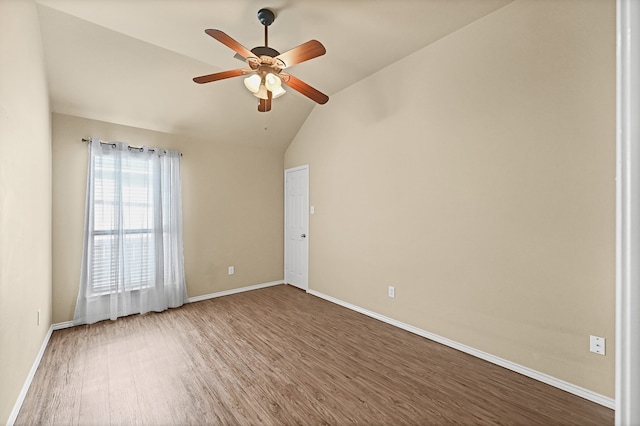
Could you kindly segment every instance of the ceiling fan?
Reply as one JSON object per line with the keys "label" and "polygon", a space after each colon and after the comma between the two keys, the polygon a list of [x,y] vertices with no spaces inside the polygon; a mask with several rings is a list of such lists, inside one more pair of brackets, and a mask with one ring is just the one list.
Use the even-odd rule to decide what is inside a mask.
{"label": "ceiling fan", "polygon": [[201,84],[241,76],[249,76],[244,80],[245,85],[259,100],[258,111],[263,112],[271,111],[271,101],[285,93],[281,85],[284,84],[320,104],[324,104],[329,100],[328,96],[283,70],[292,66],[325,54],[326,50],[318,40],[311,40],[283,53],[268,46],[268,26],[274,22],[275,16],[271,10],[263,8],[258,11],[258,19],[264,26],[264,46],[259,46],[250,50],[245,47],[222,31],[215,29],[206,29],[204,32],[236,52],[238,57],[247,63],[250,68],[241,68],[192,78],[194,82]]}

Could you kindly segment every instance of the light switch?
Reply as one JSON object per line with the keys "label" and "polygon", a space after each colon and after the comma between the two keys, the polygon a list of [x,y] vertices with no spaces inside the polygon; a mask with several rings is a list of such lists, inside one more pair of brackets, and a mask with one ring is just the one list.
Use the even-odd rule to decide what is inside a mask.
{"label": "light switch", "polygon": [[310,207],[310,214],[314,214],[315,212],[315,207],[316,206],[312,205]]}

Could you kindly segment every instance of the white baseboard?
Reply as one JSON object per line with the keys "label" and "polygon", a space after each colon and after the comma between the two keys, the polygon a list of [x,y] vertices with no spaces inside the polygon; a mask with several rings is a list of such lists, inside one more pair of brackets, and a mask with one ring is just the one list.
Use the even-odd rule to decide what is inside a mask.
{"label": "white baseboard", "polygon": [[546,374],[479,350],[396,320],[349,303],[325,294],[309,289],[308,293],[315,296],[376,319],[452,348],[463,352],[505,368],[568,392],[611,409],[615,409],[615,400],[613,399]]}
{"label": "white baseboard", "polygon": [[[228,290],[224,291],[197,296],[187,299],[187,303],[191,303],[224,296],[230,295],[253,290],[264,288],[277,285],[284,284],[284,281],[280,280],[279,281],[275,281]],[[52,325],[52,330],[58,330],[73,327],[77,325],[72,321],[65,321],[67,322],[56,323]]]}
{"label": "white baseboard", "polygon": [[44,339],[39,351],[17,399],[7,421],[7,426],[13,426],[16,420],[30,386],[40,362],[43,356],[53,331],[53,326],[50,327]]}
{"label": "white baseboard", "polygon": [[52,326],[53,331],[58,330],[69,328],[78,325],[76,324],[72,321],[65,321],[67,322],[55,323]]}
{"label": "white baseboard", "polygon": [[239,293],[268,287],[278,285],[284,284],[284,280],[278,280],[280,281],[275,281],[259,284],[224,291],[197,296],[188,299],[188,303],[196,302],[219,297],[226,296]]}

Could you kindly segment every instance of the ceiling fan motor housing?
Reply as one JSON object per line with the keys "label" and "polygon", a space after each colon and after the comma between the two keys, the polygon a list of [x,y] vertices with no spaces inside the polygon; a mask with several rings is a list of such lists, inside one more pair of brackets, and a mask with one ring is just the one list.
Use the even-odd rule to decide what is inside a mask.
{"label": "ceiling fan motor housing", "polygon": [[251,52],[255,54],[257,57],[268,56],[273,58],[279,55],[280,53],[276,50],[266,46],[259,46],[251,49]]}

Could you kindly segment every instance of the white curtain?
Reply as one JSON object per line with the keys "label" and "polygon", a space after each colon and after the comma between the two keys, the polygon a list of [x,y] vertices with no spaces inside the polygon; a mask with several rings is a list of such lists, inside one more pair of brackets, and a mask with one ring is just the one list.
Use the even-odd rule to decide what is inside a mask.
{"label": "white curtain", "polygon": [[104,143],[92,138],[89,143],[88,169],[83,252],[80,285],[74,317],[75,324],[90,324],[99,321],[139,313],[156,312],[181,305],[187,301],[183,256],[180,153],[176,151],[132,147],[123,143]]}

